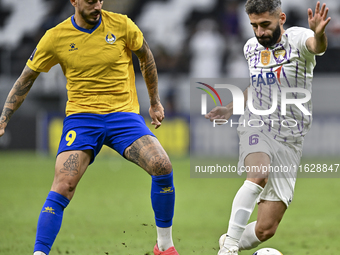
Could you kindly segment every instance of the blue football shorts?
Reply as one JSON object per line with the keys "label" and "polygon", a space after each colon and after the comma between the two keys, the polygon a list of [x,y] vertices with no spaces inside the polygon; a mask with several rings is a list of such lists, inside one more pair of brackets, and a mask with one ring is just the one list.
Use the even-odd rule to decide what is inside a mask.
{"label": "blue football shorts", "polygon": [[93,163],[96,156],[100,151],[103,145],[106,145],[116,151],[123,156],[125,149],[142,136],[148,135],[155,136],[146,125],[142,116],[136,113],[124,112],[113,112],[115,113],[103,114],[96,114],[82,113],[69,115],[64,119],[63,126],[63,131],[57,155],[64,151],[77,150],[87,150],[89,149],[93,151],[93,157],[91,160],[90,164]]}

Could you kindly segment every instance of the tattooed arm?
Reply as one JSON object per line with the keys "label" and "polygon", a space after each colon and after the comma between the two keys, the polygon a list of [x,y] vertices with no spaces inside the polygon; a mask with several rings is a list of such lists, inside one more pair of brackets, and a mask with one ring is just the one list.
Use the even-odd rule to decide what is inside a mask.
{"label": "tattooed arm", "polygon": [[20,106],[26,97],[36,78],[38,77],[39,73],[32,70],[26,65],[24,69],[20,76],[14,84],[8,96],[4,105],[2,113],[0,119],[0,138],[4,133],[7,125],[12,115]]}
{"label": "tattooed arm", "polygon": [[142,47],[138,50],[134,52],[139,59],[140,67],[143,76],[148,90],[150,101],[150,106],[149,113],[152,120],[152,125],[155,125],[155,129],[161,126],[161,122],[164,118],[164,109],[160,101],[158,90],[158,79],[157,70],[153,55],[147,43],[144,38]]}

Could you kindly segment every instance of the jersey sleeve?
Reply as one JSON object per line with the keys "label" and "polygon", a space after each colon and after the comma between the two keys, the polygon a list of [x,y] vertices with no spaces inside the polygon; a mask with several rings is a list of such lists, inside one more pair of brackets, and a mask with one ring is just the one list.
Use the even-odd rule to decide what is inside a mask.
{"label": "jersey sleeve", "polygon": [[[311,37],[314,37],[314,32],[310,29],[304,28],[300,28],[299,31],[296,31],[296,36],[295,34],[297,41],[297,46],[301,53],[305,56],[314,56],[314,54],[309,51],[306,44],[307,39]],[[319,54],[317,55],[322,55],[323,53]]]}
{"label": "jersey sleeve", "polygon": [[143,34],[134,22],[129,18],[127,18],[127,45],[130,50],[135,51],[141,48],[143,43]]}
{"label": "jersey sleeve", "polygon": [[43,37],[42,37],[37,46],[28,60],[26,64],[30,68],[34,71],[39,72],[48,72],[54,65],[58,64],[58,59],[55,53],[53,44],[53,40],[52,35],[50,31],[47,31]]}

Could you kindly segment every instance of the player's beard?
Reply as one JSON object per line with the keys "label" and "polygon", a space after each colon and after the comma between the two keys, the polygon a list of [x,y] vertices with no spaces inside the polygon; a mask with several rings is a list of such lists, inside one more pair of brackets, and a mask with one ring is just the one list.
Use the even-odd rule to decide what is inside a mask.
{"label": "player's beard", "polygon": [[[87,24],[94,26],[98,23],[100,19],[101,11],[95,11],[89,14],[85,14],[85,13],[86,12],[82,11],[80,12],[82,17]],[[94,15],[99,15],[98,18],[93,18]]]}
{"label": "player's beard", "polygon": [[278,24],[274,31],[273,32],[272,36],[260,37],[256,36],[256,33],[255,35],[259,43],[266,48],[275,45],[278,41],[281,35],[281,29],[279,23]]}

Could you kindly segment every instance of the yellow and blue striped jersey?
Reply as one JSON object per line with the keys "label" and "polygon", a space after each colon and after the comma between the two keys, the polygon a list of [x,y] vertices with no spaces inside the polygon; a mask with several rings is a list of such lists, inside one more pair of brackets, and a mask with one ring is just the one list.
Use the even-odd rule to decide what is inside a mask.
{"label": "yellow and blue striped jersey", "polygon": [[115,112],[130,112],[139,113],[139,106],[135,84],[135,78],[132,61],[132,51],[139,50],[143,43],[143,34],[139,29],[127,16],[106,11],[103,10],[101,18],[97,25],[90,30],[79,27],[74,20],[74,16],[67,19],[53,28],[47,31],[38,44],[27,63],[28,67],[37,72],[47,72],[55,65],[59,63],[67,79],[66,87],[68,94],[68,99],[66,107],[66,115],[77,113],[86,113],[105,114]]}

